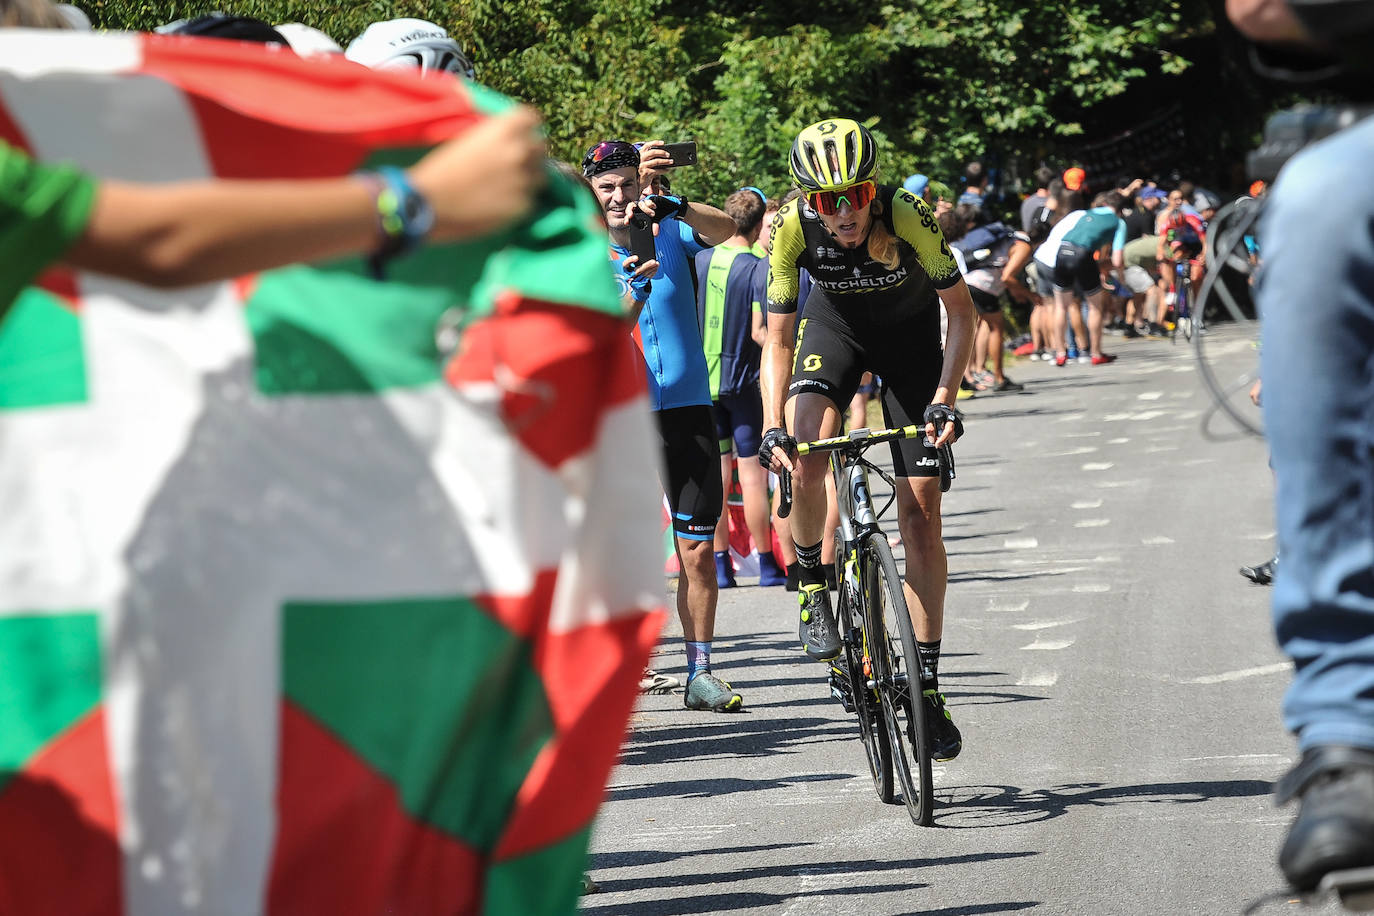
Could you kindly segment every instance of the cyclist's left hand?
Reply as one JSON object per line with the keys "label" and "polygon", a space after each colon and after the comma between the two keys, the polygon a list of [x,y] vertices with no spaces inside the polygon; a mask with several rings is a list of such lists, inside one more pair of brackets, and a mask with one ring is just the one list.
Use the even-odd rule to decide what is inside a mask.
{"label": "cyclist's left hand", "polygon": [[962,422],[954,408],[944,404],[934,403],[925,408],[923,417],[926,437],[936,448],[957,441],[963,434],[964,430]]}

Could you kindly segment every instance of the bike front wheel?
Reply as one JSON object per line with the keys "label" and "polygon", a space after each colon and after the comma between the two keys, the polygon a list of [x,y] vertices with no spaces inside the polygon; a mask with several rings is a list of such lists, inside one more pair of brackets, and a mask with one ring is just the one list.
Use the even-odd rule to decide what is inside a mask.
{"label": "bike front wheel", "polygon": [[871,679],[871,656],[863,614],[856,605],[857,585],[857,568],[843,540],[837,531],[835,559],[839,576],[836,606],[837,621],[844,647],[841,657],[831,664],[845,666],[855,713],[858,719],[860,736],[876,793],[883,803],[890,805],[895,799],[891,741],[883,721],[879,696],[876,690],[867,686]]}
{"label": "bike front wheel", "polygon": [[884,724],[891,744],[893,765],[902,788],[904,802],[914,823],[929,827],[933,822],[933,778],[929,736],[920,689],[920,667],[913,627],[909,615],[901,578],[885,535],[879,530],[868,535],[862,542],[859,557],[865,616]]}

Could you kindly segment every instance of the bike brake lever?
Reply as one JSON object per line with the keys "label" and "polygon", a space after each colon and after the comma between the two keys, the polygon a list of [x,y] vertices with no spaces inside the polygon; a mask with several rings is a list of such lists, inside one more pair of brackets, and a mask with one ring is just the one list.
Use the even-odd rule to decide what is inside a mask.
{"label": "bike brake lever", "polygon": [[790,471],[783,470],[779,476],[779,483],[780,497],[778,511],[779,518],[785,519],[789,516],[792,505],[792,480]]}

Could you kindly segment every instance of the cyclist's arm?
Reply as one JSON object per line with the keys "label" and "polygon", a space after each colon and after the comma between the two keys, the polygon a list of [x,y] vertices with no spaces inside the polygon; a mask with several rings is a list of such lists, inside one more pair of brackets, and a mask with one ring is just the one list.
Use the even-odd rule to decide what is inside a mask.
{"label": "cyclist's arm", "polygon": [[[977,319],[972,299],[952,252],[936,222],[933,213],[923,200],[903,190],[898,190],[892,197],[893,226],[896,234],[913,246],[918,261],[931,280],[948,315],[947,335],[940,381],[932,401],[952,406],[955,402],[957,387],[971,356]],[[945,436],[942,431],[938,444],[945,444]]]}
{"label": "cyclist's arm", "polygon": [[784,426],[784,409],[795,347],[796,315],[800,281],[798,261],[806,247],[795,200],[783,206],[775,220],[767,283],[767,336],[761,352],[760,383],[764,415],[764,430]]}
{"label": "cyclist's arm", "polygon": [[[931,402],[954,406],[959,382],[972,354],[977,321],[975,308],[967,286],[961,276],[954,285],[938,290],[938,295],[946,310],[948,318],[947,334],[940,380]],[[936,445],[943,445],[947,441],[943,433]]]}

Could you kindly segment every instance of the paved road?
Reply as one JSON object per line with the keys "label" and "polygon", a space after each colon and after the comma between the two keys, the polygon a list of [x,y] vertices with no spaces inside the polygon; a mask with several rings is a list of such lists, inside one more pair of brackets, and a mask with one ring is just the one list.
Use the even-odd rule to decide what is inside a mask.
{"label": "paved road", "polygon": [[[1241,580],[1235,569],[1267,558],[1273,549],[1269,478],[1262,444],[1252,439],[1208,440],[1199,425],[1209,403],[1188,350],[1180,343],[1110,339],[1121,359],[1109,367],[1020,364],[1015,373],[1027,391],[965,401],[969,432],[958,451],[960,474],[945,511],[951,574],[941,679],[966,742],[961,758],[936,768],[936,828],[916,828],[900,805],[884,806],[874,797],[852,718],[827,693],[821,668],[798,652],[793,597],[778,589],[741,588],[722,594],[715,652],[717,671],[745,694],[746,710],[732,717],[688,712],[677,696],[642,698],[594,834],[591,873],[602,889],[582,902],[584,912],[602,914],[766,913],[771,914],[1231,914],[1280,883],[1272,860],[1290,815],[1271,804],[1271,782],[1291,763],[1293,748],[1277,717],[1288,668],[1274,647],[1267,616],[1268,591]],[[1252,370],[1256,354],[1247,340],[1222,332],[1209,339],[1209,351],[1228,382]],[[664,636],[656,667],[683,675],[676,622]]]}

